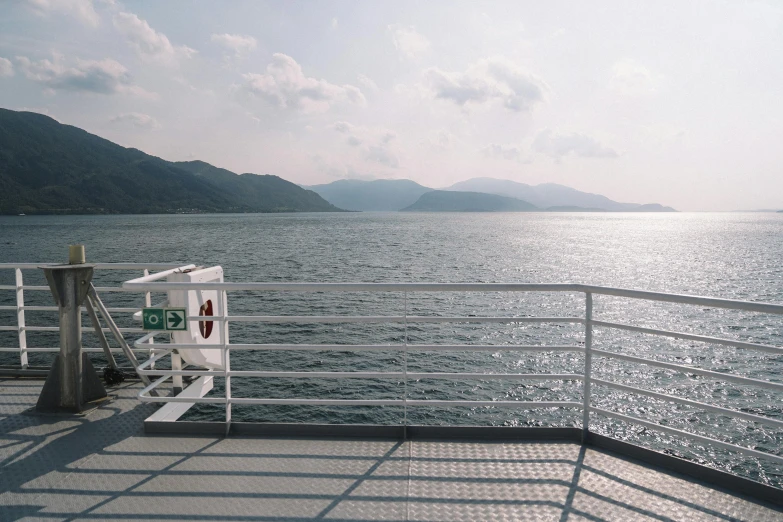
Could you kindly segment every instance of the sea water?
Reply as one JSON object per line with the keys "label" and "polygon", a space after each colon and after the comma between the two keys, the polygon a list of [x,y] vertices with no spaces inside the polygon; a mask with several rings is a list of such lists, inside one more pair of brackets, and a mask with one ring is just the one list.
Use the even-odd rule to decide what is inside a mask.
{"label": "sea water", "polygon": [[[176,262],[223,266],[227,281],[298,282],[472,282],[579,283],[757,301],[783,303],[783,213],[687,213],[665,214],[599,213],[343,213],[331,214],[158,215],[154,216],[0,216],[0,262],[65,262],[68,244],[85,243],[88,262]],[[584,316],[584,295],[569,293],[324,293],[230,293],[229,309],[232,314],[297,315],[412,315],[541,316]],[[582,345],[585,327],[577,324],[267,324],[235,323],[229,332],[233,343],[422,344],[509,344]],[[404,367],[413,372],[582,373],[584,357],[572,352],[411,352],[407,356],[399,351],[365,352],[232,352],[232,369],[318,371],[399,371]],[[421,380],[405,384],[395,379],[232,379],[233,397],[366,398],[400,398],[405,392],[410,399],[581,401],[582,387],[579,381]],[[271,406],[233,407],[234,421],[400,424],[405,416],[411,424],[542,426],[580,426],[581,413],[567,409],[439,408]],[[783,346],[783,317],[595,296],[595,319]],[[597,328],[593,336],[595,348],[783,383],[782,356]],[[594,385],[592,405],[729,442],[781,454],[783,430]],[[783,394],[595,356],[593,376],[783,420]],[[590,420],[593,430],[781,486],[783,470],[778,466],[595,415]],[[223,408],[200,405],[189,412],[187,418],[221,420]],[[28,332],[28,346],[56,346],[57,338],[50,333]],[[141,274],[102,272],[96,275],[98,284],[115,283]],[[27,324],[53,325],[54,312],[27,312]],[[127,294],[104,294],[108,306],[129,306],[135,302]],[[43,292],[26,292],[26,304],[51,305],[51,296]],[[16,347],[16,332],[0,332],[0,347]],[[31,365],[49,365],[52,354],[32,353]],[[45,284],[40,274],[27,270],[25,284]],[[0,324],[15,325],[14,312],[0,312]],[[0,304],[15,304],[13,292],[0,292]],[[0,284],[11,284],[13,271],[0,271]],[[4,353],[3,364],[18,364],[18,354]],[[216,379],[215,395],[223,394],[223,381]],[[128,317],[117,317],[123,326],[134,326]],[[84,344],[99,346],[87,332]],[[93,355],[97,366],[106,364],[99,355]]]}

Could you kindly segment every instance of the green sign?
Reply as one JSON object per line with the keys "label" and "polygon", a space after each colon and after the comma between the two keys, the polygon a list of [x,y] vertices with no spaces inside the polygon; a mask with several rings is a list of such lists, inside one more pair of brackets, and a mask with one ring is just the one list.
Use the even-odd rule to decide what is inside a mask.
{"label": "green sign", "polygon": [[164,308],[144,308],[142,312],[143,330],[165,330],[164,313]]}
{"label": "green sign", "polygon": [[143,308],[142,313],[143,330],[148,331],[187,331],[188,327],[186,308]]}
{"label": "green sign", "polygon": [[166,330],[173,331],[187,331],[186,309],[175,309],[167,308],[165,311],[165,322]]}

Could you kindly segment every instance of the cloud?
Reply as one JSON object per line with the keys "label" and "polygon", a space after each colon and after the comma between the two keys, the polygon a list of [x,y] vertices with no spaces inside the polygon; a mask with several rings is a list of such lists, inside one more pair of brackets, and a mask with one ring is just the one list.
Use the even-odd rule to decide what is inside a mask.
{"label": "cloud", "polygon": [[439,151],[444,151],[453,149],[458,141],[456,136],[445,129],[441,129],[437,131],[431,132],[429,136],[420,142],[421,145]]}
{"label": "cloud", "polygon": [[640,96],[652,94],[656,92],[657,84],[656,80],[648,69],[640,64],[632,60],[623,60],[615,63],[612,68],[612,75],[609,85],[610,89],[620,94],[628,96]]}
{"label": "cloud", "polygon": [[225,49],[232,52],[237,57],[245,56],[258,46],[255,38],[247,35],[231,34],[211,34],[211,41],[219,45]]}
{"label": "cloud", "polygon": [[577,133],[565,134],[557,134],[546,128],[538,133],[532,144],[533,150],[547,155],[558,160],[564,157],[572,154],[576,156],[590,158],[615,158],[619,155],[614,149],[606,147],[593,138],[584,134]]}
{"label": "cloud", "polygon": [[82,92],[89,92],[108,95],[122,93],[150,96],[148,92],[132,84],[132,80],[127,70],[122,64],[110,59],[95,61],[76,60],[75,66],[65,66],[57,56],[53,61],[46,59],[34,62],[26,57],[17,57],[16,61],[20,69],[28,79],[39,83],[54,91],[60,90]]}
{"label": "cloud", "polygon": [[335,17],[334,16],[331,20],[331,29],[336,30],[338,27],[338,19]]}
{"label": "cloud", "polygon": [[291,57],[277,52],[263,74],[244,74],[245,84],[245,89],[252,94],[260,97],[282,109],[288,109],[299,110],[303,112],[322,112],[328,110],[333,103],[345,101],[360,105],[365,105],[366,100],[360,89],[352,85],[346,84],[342,85],[332,84],[325,80],[305,76],[300,65]]}
{"label": "cloud", "polygon": [[146,21],[141,19],[137,15],[126,12],[121,12],[113,17],[114,26],[126,39],[139,55],[167,62],[171,62],[178,58],[190,58],[196,51],[186,46],[173,46],[165,35],[152,29]]}
{"label": "cloud", "polygon": [[368,90],[373,91],[379,90],[379,88],[375,81],[363,74],[357,74],[357,80],[359,84]]}
{"label": "cloud", "polygon": [[111,123],[120,124],[130,124],[136,127],[144,129],[156,129],[162,127],[154,117],[146,114],[134,112],[118,114],[110,120]]}
{"label": "cloud", "polygon": [[521,162],[523,161],[523,151],[520,147],[512,145],[506,145],[491,143],[481,149],[481,153],[486,157],[497,158]]}
{"label": "cloud", "polygon": [[0,57],[0,77],[9,77],[14,76],[14,72],[13,65],[11,61],[5,58]]}
{"label": "cloud", "polygon": [[388,129],[362,127],[354,125],[344,121],[337,121],[330,127],[335,131],[346,136],[346,143],[353,148],[359,148],[361,156],[367,161],[374,162],[392,168],[399,168],[399,161],[397,156],[392,149],[392,144],[398,135],[393,131]]}
{"label": "cloud", "polygon": [[506,59],[494,58],[482,60],[468,68],[464,73],[447,72],[437,68],[430,68],[425,71],[425,76],[436,98],[451,101],[463,107],[469,104],[481,104],[492,101],[500,101],[506,109],[516,112],[529,112],[536,104],[544,102],[549,88],[544,81],[531,73],[525,71]]}
{"label": "cloud", "polygon": [[395,169],[399,167],[399,161],[396,155],[395,155],[383,146],[376,145],[368,147],[365,157],[367,160],[376,162],[385,166]]}
{"label": "cloud", "polygon": [[94,7],[92,0],[24,0],[27,5],[37,14],[41,16],[48,16],[60,14],[65,14],[74,17],[86,25],[93,27],[97,27],[100,22],[100,18]]}
{"label": "cloud", "polygon": [[389,25],[388,28],[391,31],[394,44],[397,50],[407,59],[414,59],[424,54],[429,51],[431,45],[428,39],[419,33],[412,27],[404,27],[397,25]]}

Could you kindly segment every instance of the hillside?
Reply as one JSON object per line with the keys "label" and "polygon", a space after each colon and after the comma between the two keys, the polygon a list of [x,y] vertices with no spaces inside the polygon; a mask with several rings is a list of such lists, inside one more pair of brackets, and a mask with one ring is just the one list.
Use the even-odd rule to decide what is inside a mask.
{"label": "hillside", "polygon": [[483,192],[521,199],[529,202],[541,208],[562,208],[575,207],[589,209],[598,209],[610,211],[636,211],[647,212],[674,211],[674,209],[656,204],[642,205],[631,203],[623,203],[612,200],[602,195],[584,192],[562,185],[551,183],[535,185],[529,185],[508,180],[483,177],[470,179],[453,185],[443,190]]}
{"label": "hillside", "polygon": [[146,154],[136,149],[126,148],[72,126],[62,124],[41,114],[0,109],[0,214],[57,214],[212,212],[340,211],[316,194],[275,176],[238,175],[202,162],[173,163]]}
{"label": "hillside", "polygon": [[534,205],[522,200],[497,195],[474,192],[440,191],[432,191],[424,194],[412,205],[401,210],[406,211],[437,212],[513,212],[538,210]]}
{"label": "hillside", "polygon": [[372,181],[352,180],[340,180],[327,184],[305,187],[315,192],[332,204],[342,209],[358,211],[396,211],[409,206],[416,202],[422,194],[434,190],[407,179],[381,179]]}

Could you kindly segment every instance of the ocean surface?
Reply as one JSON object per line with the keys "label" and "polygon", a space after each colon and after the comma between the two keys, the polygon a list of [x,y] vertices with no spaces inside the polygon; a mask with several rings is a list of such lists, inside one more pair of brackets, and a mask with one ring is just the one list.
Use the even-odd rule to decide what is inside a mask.
{"label": "ocean surface", "polygon": [[[675,214],[509,213],[487,214],[350,213],[318,214],[0,217],[0,262],[65,262],[68,244],[85,243],[89,262],[176,262],[223,266],[228,281],[349,282],[478,282],[579,283],[777,303],[783,303],[783,213],[679,213]],[[354,293],[315,294],[235,292],[229,295],[229,312],[236,314],[303,315],[402,315],[406,309],[410,315],[543,316],[584,316],[584,295],[566,293],[472,293],[382,294]],[[503,344],[578,345],[584,342],[583,326],[562,324],[328,324],[266,325],[239,323],[230,326],[232,343],[255,343],[416,344]],[[523,353],[499,350],[495,352],[410,352],[406,359],[400,352],[233,352],[232,369],[320,371],[400,371],[405,364],[411,372],[581,373],[585,363],[581,354],[562,352]],[[455,408],[335,407],[234,406],[233,419],[254,421],[400,424],[406,414],[408,423],[534,426],[580,426],[580,412],[562,409]],[[595,296],[595,319],[783,346],[783,317]],[[783,393],[597,357],[593,361],[593,376],[783,420]],[[783,383],[783,356],[595,328],[595,348]],[[597,386],[593,386],[593,405],[741,445],[783,454],[783,430]],[[593,430],[783,487],[783,467],[594,415],[590,421]],[[410,399],[581,400],[582,383],[565,381],[423,380],[407,384]],[[233,397],[400,398],[406,391],[402,381],[370,379],[232,379]],[[188,418],[221,420],[223,409],[200,405],[189,412]],[[49,332],[29,332],[28,346],[56,346],[58,339]],[[98,285],[115,283],[141,274],[102,272],[95,277]],[[28,325],[53,325],[54,312],[27,312]],[[108,306],[139,304],[138,298],[124,294],[103,294]],[[28,291],[26,305],[51,305],[50,294]],[[15,332],[0,332],[0,347],[18,347]],[[30,354],[32,365],[49,365],[52,354]],[[0,325],[15,325],[15,312],[0,310]],[[25,284],[45,284],[40,273],[25,271]],[[13,271],[0,269],[0,285],[13,283]],[[13,292],[0,291],[0,305],[15,304]],[[18,364],[18,354],[2,352],[2,364]],[[85,346],[98,346],[93,336],[85,332]],[[223,383],[218,381],[213,394],[223,394]],[[123,326],[134,326],[127,316],[119,319]],[[97,367],[106,364],[99,355],[93,356]]]}

